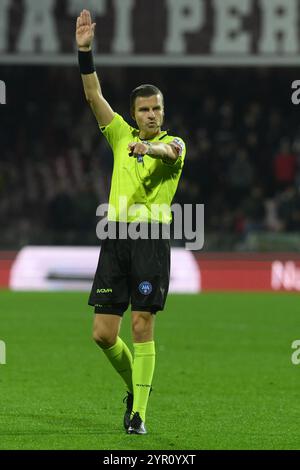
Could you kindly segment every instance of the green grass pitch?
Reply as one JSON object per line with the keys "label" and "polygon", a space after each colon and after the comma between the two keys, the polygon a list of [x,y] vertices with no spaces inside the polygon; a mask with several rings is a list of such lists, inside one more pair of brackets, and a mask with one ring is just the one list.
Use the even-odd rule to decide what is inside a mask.
{"label": "green grass pitch", "polygon": [[[0,449],[95,449],[114,450],[159,449],[163,450],[200,449],[300,449],[299,430],[300,400],[300,366],[291,364],[292,341],[300,338],[300,307],[299,296],[294,294],[256,294],[214,293],[195,295],[169,295],[165,312],[158,313],[156,323],[156,369],[148,409],[147,420],[148,436],[127,436],[122,429],[124,385],[91,339],[92,309],[86,306],[87,295],[80,293],[16,293],[0,291],[0,339],[6,342],[7,363],[0,366]],[[130,314],[128,310],[123,321],[121,335],[131,347]]]}

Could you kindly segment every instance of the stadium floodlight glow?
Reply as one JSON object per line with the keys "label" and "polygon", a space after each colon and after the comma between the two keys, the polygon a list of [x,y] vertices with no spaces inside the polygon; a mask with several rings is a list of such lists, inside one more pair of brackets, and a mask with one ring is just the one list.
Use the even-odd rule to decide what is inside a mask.
{"label": "stadium floodlight glow", "polygon": [[0,104],[6,104],[6,86],[4,81],[0,80]]}
{"label": "stadium floodlight glow", "polygon": [[0,365],[5,365],[6,363],[6,345],[4,341],[0,340]]}

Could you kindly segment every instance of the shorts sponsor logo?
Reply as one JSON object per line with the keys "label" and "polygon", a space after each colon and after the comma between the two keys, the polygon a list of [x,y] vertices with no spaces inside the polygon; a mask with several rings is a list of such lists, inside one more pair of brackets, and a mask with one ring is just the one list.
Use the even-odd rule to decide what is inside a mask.
{"label": "shorts sponsor logo", "polygon": [[108,293],[112,293],[112,288],[100,288],[102,289],[97,289],[96,293],[98,294],[101,293],[107,294]]}
{"label": "shorts sponsor logo", "polygon": [[144,295],[149,295],[152,291],[152,285],[151,283],[147,281],[144,281],[139,284],[139,291]]}

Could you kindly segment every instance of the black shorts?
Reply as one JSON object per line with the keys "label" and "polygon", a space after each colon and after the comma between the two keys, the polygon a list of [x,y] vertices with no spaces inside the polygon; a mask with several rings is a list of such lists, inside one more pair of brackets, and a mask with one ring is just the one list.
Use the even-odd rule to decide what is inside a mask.
{"label": "black shorts", "polygon": [[95,307],[95,313],[104,313],[122,315],[127,309],[130,302],[133,311],[148,311],[155,314],[158,310],[163,310],[168,292],[170,275],[170,239],[155,239],[112,239],[108,238],[101,243],[101,250],[92,288],[88,303]]}

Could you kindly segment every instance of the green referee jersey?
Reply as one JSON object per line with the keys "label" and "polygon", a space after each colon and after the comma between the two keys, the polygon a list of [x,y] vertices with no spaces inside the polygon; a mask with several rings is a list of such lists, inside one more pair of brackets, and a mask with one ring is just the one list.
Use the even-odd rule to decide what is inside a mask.
{"label": "green referee jersey", "polygon": [[164,130],[154,138],[147,141],[154,142],[170,143],[175,140],[181,149],[181,154],[175,162],[166,162],[159,158],[153,158],[147,155],[143,156],[143,163],[138,163],[137,158],[129,157],[128,143],[136,141],[141,142],[139,131],[128,124],[119,114],[116,113],[110,124],[104,127],[100,126],[101,131],[106,138],[112,149],[114,157],[114,162],[109,201],[108,220],[123,222],[155,222],[170,223],[172,219],[170,208],[182,170],[186,151],[185,145],[182,139],[169,135]]}

